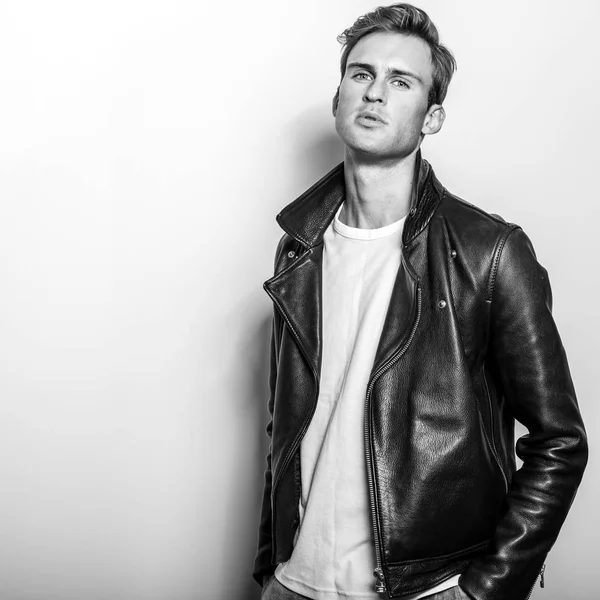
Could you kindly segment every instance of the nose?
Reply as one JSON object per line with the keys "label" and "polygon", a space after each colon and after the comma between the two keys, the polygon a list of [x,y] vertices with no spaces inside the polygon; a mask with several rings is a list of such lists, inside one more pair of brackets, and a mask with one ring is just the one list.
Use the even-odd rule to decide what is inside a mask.
{"label": "nose", "polygon": [[380,102],[385,104],[386,98],[385,82],[378,78],[374,78],[370,84],[370,85],[366,87],[363,98],[364,102]]}

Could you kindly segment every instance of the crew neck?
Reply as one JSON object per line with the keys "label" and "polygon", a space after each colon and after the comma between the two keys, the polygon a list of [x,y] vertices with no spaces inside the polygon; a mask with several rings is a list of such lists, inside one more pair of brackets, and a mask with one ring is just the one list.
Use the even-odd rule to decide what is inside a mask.
{"label": "crew neck", "polygon": [[406,215],[400,219],[385,226],[377,228],[359,228],[350,226],[340,221],[339,216],[345,202],[342,202],[335,215],[333,222],[333,227],[336,232],[345,237],[354,239],[365,240],[373,240],[382,238],[402,230]]}

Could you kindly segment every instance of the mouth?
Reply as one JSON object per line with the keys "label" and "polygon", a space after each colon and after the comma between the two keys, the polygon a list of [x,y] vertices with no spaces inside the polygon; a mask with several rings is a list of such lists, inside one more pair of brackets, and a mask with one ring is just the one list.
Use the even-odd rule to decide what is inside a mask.
{"label": "mouth", "polygon": [[374,112],[370,111],[361,111],[358,115],[357,120],[361,123],[367,125],[374,125],[378,124],[381,125],[386,124],[386,121],[378,114]]}

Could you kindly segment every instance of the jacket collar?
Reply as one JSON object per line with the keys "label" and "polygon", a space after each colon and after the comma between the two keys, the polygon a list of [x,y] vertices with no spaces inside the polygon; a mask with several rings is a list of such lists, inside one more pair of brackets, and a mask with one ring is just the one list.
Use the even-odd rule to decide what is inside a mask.
{"label": "jacket collar", "polygon": [[[344,162],[335,167],[295,200],[284,208],[276,217],[278,223],[290,236],[308,248],[314,247],[322,243],[324,234],[345,197]],[[434,212],[440,197],[440,186],[429,163],[421,157],[420,149],[416,155],[414,179],[416,183],[413,187],[410,212],[406,219],[403,231],[403,245],[407,245],[426,227]]]}

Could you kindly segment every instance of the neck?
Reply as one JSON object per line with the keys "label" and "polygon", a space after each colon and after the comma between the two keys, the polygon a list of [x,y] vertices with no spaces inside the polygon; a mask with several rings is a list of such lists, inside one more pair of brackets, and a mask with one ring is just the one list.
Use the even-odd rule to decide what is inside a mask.
{"label": "neck", "polygon": [[343,223],[352,227],[369,229],[383,227],[402,218],[409,212],[412,194],[414,174],[417,150],[406,157],[395,161],[373,163],[362,160],[346,147],[344,162],[344,170],[346,193],[345,202],[339,217]]}

